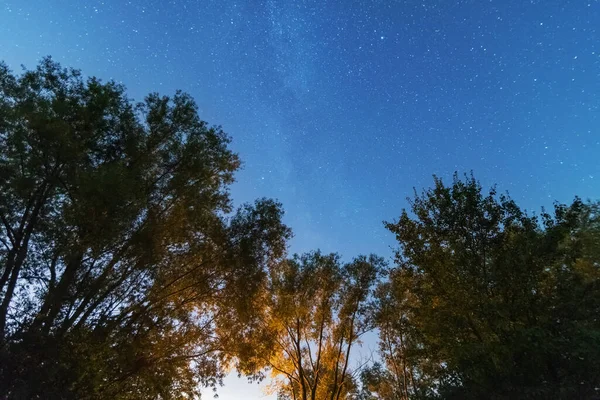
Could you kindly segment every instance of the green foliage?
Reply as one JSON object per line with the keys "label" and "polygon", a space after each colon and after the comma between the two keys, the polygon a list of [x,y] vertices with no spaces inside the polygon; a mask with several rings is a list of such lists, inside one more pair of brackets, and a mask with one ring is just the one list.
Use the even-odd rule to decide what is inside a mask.
{"label": "green foliage", "polygon": [[506,195],[497,196],[494,188],[486,195],[473,177],[461,181],[457,176],[449,187],[437,178],[434,187],[411,200],[411,215],[404,210],[398,221],[385,224],[396,236],[400,246],[396,256],[397,265],[388,283],[380,287],[378,324],[381,330],[382,355],[397,386],[398,398],[477,398],[500,399],[525,398],[590,398],[600,383],[599,343],[600,323],[597,317],[600,310],[599,227],[598,204],[585,204],[576,198],[571,206],[556,205],[553,216],[543,212],[540,218],[527,215]]}
{"label": "green foliage", "polygon": [[141,104],[132,104],[121,85],[92,78],[84,79],[79,71],[64,69],[47,57],[36,69],[16,76],[0,63],[0,375],[0,397],[21,398],[177,398],[198,396],[198,385],[217,385],[223,374],[224,352],[217,331],[225,313],[253,314],[251,305],[269,266],[283,257],[290,230],[281,223],[281,204],[264,199],[241,208],[230,218],[225,217],[231,210],[228,188],[241,162],[228,148],[229,138],[219,127],[210,127],[199,119],[193,98],[179,91],[172,98],[150,93]]}

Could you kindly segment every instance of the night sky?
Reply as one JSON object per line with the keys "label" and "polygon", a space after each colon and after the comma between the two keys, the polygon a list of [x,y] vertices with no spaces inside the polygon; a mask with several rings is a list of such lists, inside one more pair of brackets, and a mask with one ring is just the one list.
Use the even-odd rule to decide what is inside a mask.
{"label": "night sky", "polygon": [[[473,172],[485,187],[496,183],[500,191],[507,190],[520,205],[534,212],[556,200],[568,203],[577,194],[584,198],[600,199],[600,4],[599,0],[563,1],[290,1],[157,1],[11,0],[0,2],[0,57],[16,72],[22,64],[31,69],[45,55],[88,74],[125,83],[131,97],[140,100],[151,90],[169,95],[179,88],[192,94],[198,103],[202,120],[221,125],[233,138],[232,147],[239,152],[245,164],[232,191],[235,204],[264,196],[277,198],[285,205],[287,222],[295,230],[292,251],[316,249],[340,252],[347,259],[361,253],[374,252],[390,258],[394,238],[383,229],[382,221],[396,218],[413,190],[431,186],[433,173],[449,180],[453,172]],[[260,390],[236,381],[221,392],[221,399],[261,398]]]}

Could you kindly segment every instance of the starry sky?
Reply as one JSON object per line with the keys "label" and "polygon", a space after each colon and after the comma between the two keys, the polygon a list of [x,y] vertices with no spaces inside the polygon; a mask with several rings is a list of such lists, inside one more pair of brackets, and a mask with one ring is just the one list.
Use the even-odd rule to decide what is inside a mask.
{"label": "starry sky", "polygon": [[[264,196],[277,198],[285,205],[287,222],[295,230],[291,251],[316,249],[339,252],[347,258],[371,251],[390,258],[394,238],[383,229],[382,221],[397,217],[413,190],[431,186],[433,173],[449,180],[453,172],[473,172],[485,187],[495,183],[527,209],[535,211],[556,201],[568,202],[577,194],[584,198],[600,199],[600,0],[468,0],[464,1],[302,0],[175,0],[101,0],[4,0],[0,2],[0,57],[15,70],[34,67],[42,56],[51,55],[62,64],[82,69],[84,73],[124,83],[130,96],[138,100],[153,90],[167,95],[181,88],[196,97],[202,120],[221,125],[233,138],[232,146],[245,162],[231,193],[236,204]],[[220,399],[263,398],[260,389],[231,378]]]}

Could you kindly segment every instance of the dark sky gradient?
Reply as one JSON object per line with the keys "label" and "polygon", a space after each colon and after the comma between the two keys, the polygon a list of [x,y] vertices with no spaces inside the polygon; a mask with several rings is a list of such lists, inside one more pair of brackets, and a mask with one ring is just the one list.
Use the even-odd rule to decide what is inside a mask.
{"label": "dark sky gradient", "polygon": [[575,195],[600,199],[600,2],[596,0],[568,1],[290,1],[159,1],[7,0],[0,7],[0,56],[16,71],[22,63],[31,69],[43,55],[50,55],[65,65],[83,69],[84,73],[123,82],[136,100],[152,90],[167,94],[181,88],[197,99],[202,119],[224,126],[245,163],[233,191],[236,204],[262,196],[279,198],[287,212],[286,220],[296,231],[291,250],[303,251],[315,248],[342,253],[347,258],[372,251],[390,257],[393,240],[380,223],[398,216],[413,188],[430,187],[432,173],[448,179],[454,171],[475,173],[485,186],[496,183],[501,191],[507,190],[522,206],[536,211],[556,200],[567,202]]}

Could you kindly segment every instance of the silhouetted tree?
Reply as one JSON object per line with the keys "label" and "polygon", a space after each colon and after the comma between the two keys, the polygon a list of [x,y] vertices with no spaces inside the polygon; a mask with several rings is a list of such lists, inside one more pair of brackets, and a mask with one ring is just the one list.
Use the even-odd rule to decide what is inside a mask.
{"label": "silhouetted tree", "polygon": [[379,289],[380,313],[378,317],[382,352],[397,398],[496,399],[531,398],[591,398],[600,386],[600,222],[599,205],[575,200],[570,206],[556,204],[553,215],[543,212],[541,218],[527,215],[507,196],[497,195],[494,188],[485,194],[473,176],[461,181],[456,175],[451,187],[436,178],[434,187],[411,199],[411,214],[404,210],[398,221],[385,224],[396,236],[400,246],[396,256],[397,265],[388,282]]}
{"label": "silhouetted tree", "polygon": [[237,156],[228,149],[229,138],[219,127],[210,127],[199,119],[193,98],[179,91],[172,98],[151,94],[140,104],[128,101],[123,87],[112,82],[104,83],[95,78],[84,79],[79,71],[64,69],[47,57],[37,68],[17,76],[0,63],[0,398],[113,398],[120,399],[197,397],[199,384],[215,385],[223,375],[221,363],[226,354],[217,332],[224,313],[248,319],[256,290],[266,278],[267,267],[284,256],[290,230],[281,223],[281,204],[264,199],[243,207],[230,217],[231,205],[227,188],[240,164]]}

